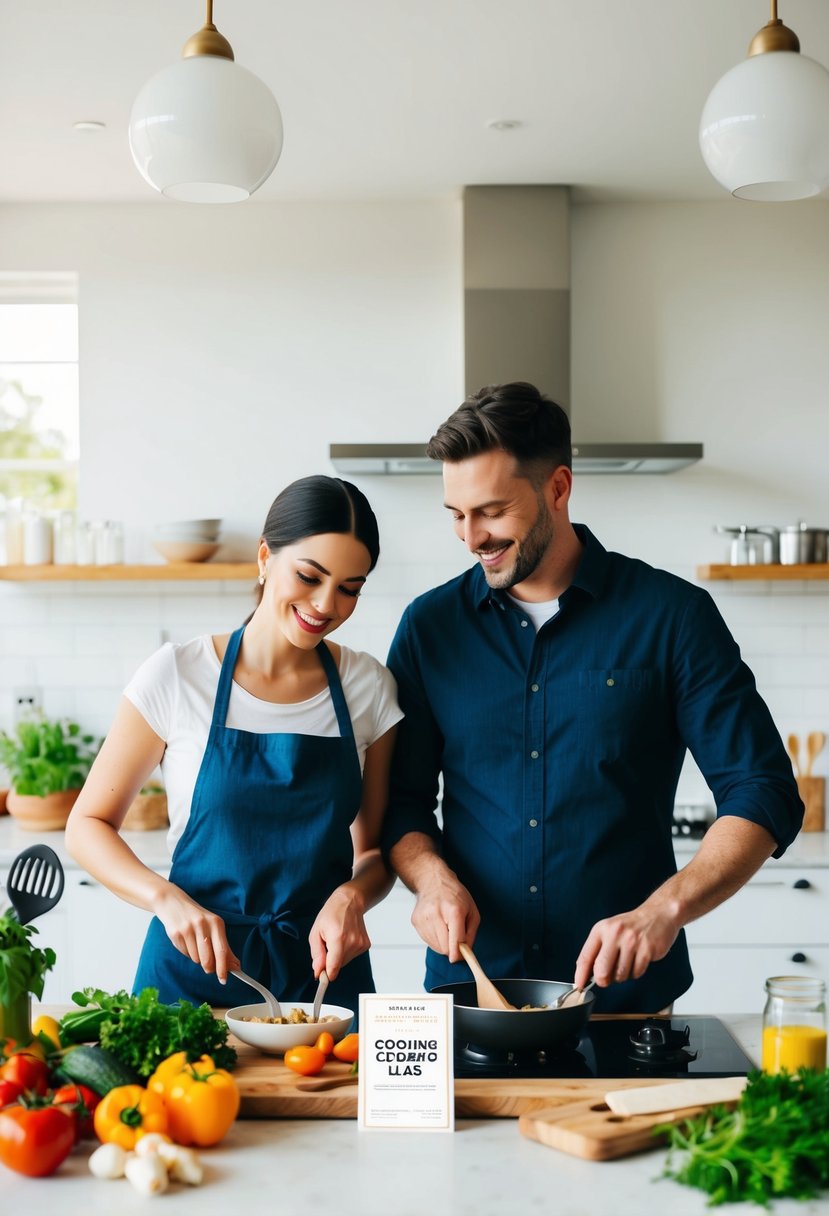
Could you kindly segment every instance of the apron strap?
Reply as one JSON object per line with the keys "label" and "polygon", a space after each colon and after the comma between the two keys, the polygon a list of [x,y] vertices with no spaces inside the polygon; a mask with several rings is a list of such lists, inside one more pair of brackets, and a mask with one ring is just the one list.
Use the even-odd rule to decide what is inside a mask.
{"label": "apron strap", "polygon": [[220,675],[214,704],[211,731],[218,727],[224,727],[226,723],[234,671],[245,626],[243,625],[230,636],[221,667]]}
{"label": "apron strap", "polygon": [[341,738],[353,738],[353,727],[336,663],[325,642],[321,641],[317,647],[317,652],[328,680],[329,688],[338,723]]}

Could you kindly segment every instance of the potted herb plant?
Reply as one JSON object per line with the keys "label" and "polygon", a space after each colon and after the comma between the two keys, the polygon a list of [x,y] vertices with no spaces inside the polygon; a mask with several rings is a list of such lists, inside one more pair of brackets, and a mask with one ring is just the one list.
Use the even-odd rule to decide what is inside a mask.
{"label": "potted herb plant", "polygon": [[62,829],[91,767],[100,743],[91,735],[83,734],[78,724],[67,720],[51,720],[41,717],[21,720],[12,733],[0,732],[0,762],[8,771],[11,786],[7,801],[7,809],[24,828],[38,831]]}
{"label": "potted herb plant", "polygon": [[9,1038],[25,1044],[31,1040],[30,1015],[32,994],[39,1000],[43,994],[46,972],[54,966],[56,958],[54,949],[37,947],[31,939],[38,929],[19,922],[12,911],[6,911],[0,918],[0,1041]]}

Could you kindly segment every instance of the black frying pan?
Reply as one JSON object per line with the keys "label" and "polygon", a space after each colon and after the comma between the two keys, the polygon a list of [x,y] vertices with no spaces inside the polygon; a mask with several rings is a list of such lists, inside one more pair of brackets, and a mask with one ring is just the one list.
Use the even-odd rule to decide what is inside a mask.
{"label": "black frying pan", "polygon": [[449,993],[454,997],[454,1035],[456,1043],[470,1043],[483,1048],[512,1051],[545,1049],[579,1036],[590,1015],[595,993],[587,992],[582,1003],[558,1009],[522,1010],[523,1005],[546,1006],[572,988],[572,983],[526,979],[498,979],[493,982],[509,1002],[517,1007],[515,1011],[478,1008],[475,982],[461,982],[438,986],[432,989],[433,994]]}

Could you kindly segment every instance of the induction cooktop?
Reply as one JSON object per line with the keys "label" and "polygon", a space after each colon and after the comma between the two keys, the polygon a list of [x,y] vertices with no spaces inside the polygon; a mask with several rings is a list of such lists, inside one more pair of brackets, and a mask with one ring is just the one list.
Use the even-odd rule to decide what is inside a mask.
{"label": "induction cooktop", "polygon": [[495,1052],[469,1044],[459,1046],[455,1053],[455,1077],[644,1078],[683,1078],[745,1075],[757,1066],[746,1054],[721,1021],[711,1016],[689,1016],[596,1019],[588,1022],[579,1038],[544,1051],[514,1052]]}

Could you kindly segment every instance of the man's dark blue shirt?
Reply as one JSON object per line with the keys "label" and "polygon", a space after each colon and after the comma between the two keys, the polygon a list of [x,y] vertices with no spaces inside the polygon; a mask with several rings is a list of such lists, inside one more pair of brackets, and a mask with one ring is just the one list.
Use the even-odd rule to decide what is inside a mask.
{"label": "man's dark blue shirt", "polygon": [[[776,841],[778,857],[801,828],[803,808],[779,734],[732,637],[707,591],[668,573],[603,548],[584,526],[575,525],[584,550],[575,578],[559,600],[559,612],[536,632],[531,620],[511,597],[489,588],[479,567],[415,599],[401,620],[388,658],[405,716],[399,727],[383,843],[385,853],[408,831],[425,832],[439,840],[443,858],[474,897],[482,918],[474,947],[490,976],[572,980],[577,956],[595,921],[635,908],[676,871],[671,830],[674,797],[686,749],[691,751],[713,794],[718,815],[736,815],[767,828]],[[657,1011],[679,996],[692,982],[684,931],[664,960],[651,965],[643,978],[598,991],[597,1010]],[[468,978],[467,967],[427,950],[426,987]],[[442,774],[441,828],[434,813]]]}

